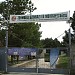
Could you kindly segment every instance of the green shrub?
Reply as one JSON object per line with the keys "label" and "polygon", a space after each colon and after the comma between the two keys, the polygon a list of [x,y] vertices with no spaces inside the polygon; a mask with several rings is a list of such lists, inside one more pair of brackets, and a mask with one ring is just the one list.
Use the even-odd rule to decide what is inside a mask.
{"label": "green shrub", "polygon": [[58,62],[56,66],[56,68],[68,68],[69,66],[69,57],[65,55],[61,55],[60,57],[59,55],[59,59]]}

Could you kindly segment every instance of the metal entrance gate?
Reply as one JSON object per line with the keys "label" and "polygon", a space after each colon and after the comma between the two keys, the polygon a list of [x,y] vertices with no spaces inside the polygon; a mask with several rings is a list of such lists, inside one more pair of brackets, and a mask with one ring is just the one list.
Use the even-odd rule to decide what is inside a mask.
{"label": "metal entrance gate", "polygon": [[[28,52],[30,53],[29,55],[25,55],[24,57],[17,53],[19,53],[19,49],[20,48],[16,48],[18,49],[16,52],[14,47],[13,55],[12,53],[10,56],[9,52],[10,53],[8,50],[8,56],[7,57],[9,58],[6,58],[7,53],[6,55],[6,49],[4,48],[0,48],[0,71],[5,71],[6,69],[6,64],[7,66],[6,61],[6,59],[8,59],[8,63],[7,70],[9,72],[27,72],[38,73],[42,73],[57,74],[69,74],[69,68],[64,68],[66,69],[60,68],[54,68],[53,66],[53,69],[51,65],[50,64],[50,49],[36,49],[36,53],[34,49],[34,51],[31,51],[31,54],[30,51],[32,49],[28,48],[24,48],[26,49],[24,50],[29,49]],[[24,54],[24,51],[23,52]]]}

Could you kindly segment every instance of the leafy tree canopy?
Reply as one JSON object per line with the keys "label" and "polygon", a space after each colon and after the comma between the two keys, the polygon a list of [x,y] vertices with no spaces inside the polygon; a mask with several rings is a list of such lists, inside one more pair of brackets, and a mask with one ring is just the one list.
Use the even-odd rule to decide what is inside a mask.
{"label": "leafy tree canopy", "polygon": [[[40,33],[39,28],[42,26],[40,24],[36,23],[19,23],[17,24],[9,24],[8,27],[8,35],[9,33],[8,38],[8,46],[11,47],[39,47],[40,46],[40,42],[41,32]],[[37,8],[33,6],[35,5],[30,1],[32,0],[15,0],[7,2],[7,0],[1,3],[0,4],[0,12],[5,19],[5,20],[9,19],[9,15],[7,14],[13,14],[17,15],[26,14],[27,12],[31,13],[32,12]],[[1,32],[3,32],[1,29],[0,35],[2,35]],[[6,37],[4,36],[6,35],[2,36],[2,37]],[[4,45],[2,42],[3,46],[4,46]],[[2,38],[1,40],[3,40]],[[3,24],[4,26],[4,23]]]}
{"label": "leafy tree canopy", "polygon": [[41,40],[42,43],[44,48],[51,48],[56,47],[60,47],[60,43],[56,37],[54,40],[51,38],[46,38],[45,40]]}
{"label": "leafy tree canopy", "polygon": [[[0,4],[0,14],[2,14],[5,18],[6,20],[8,15],[9,16],[8,14],[16,14],[14,15],[26,14],[27,12],[31,13],[32,12],[37,8],[33,6],[35,5],[30,1],[32,0],[15,0],[7,2],[9,1],[7,0],[1,3]],[[8,11],[9,11],[9,12],[8,13]]]}

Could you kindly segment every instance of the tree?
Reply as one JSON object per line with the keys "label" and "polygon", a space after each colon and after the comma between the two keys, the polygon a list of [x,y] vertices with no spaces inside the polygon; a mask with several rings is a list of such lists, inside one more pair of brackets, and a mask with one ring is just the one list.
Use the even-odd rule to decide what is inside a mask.
{"label": "tree", "polygon": [[45,40],[41,40],[42,43],[44,48],[49,48],[60,47],[60,43],[57,39],[56,37],[54,40],[51,38],[46,38]]}
{"label": "tree", "polygon": [[[74,10],[73,17],[70,17],[71,26],[73,30],[73,33],[71,33],[71,43],[75,43],[75,12]],[[63,38],[63,42],[66,47],[69,43],[69,31],[67,31],[66,30],[65,35]]]}
{"label": "tree", "polygon": [[[8,38],[9,38],[8,41],[8,46],[11,47],[39,47],[40,42],[41,32],[40,33],[39,29],[41,25],[37,23],[19,23],[17,24],[9,24],[8,29],[8,35],[9,33]],[[7,8],[10,8],[9,9],[9,14],[17,14],[15,15],[26,14],[28,11],[30,13],[34,11],[36,8],[35,6],[34,8],[34,4],[30,1],[32,0],[13,0],[11,3],[11,1],[8,3],[7,3],[7,0],[1,3],[0,4],[0,9],[1,11],[0,12],[7,21],[7,17],[9,19],[8,13],[7,9],[8,10]],[[10,7],[8,7],[8,5],[9,3],[9,6]]]}
{"label": "tree", "polygon": [[75,12],[74,10],[73,17],[71,17],[72,22],[71,24],[72,30],[73,28],[73,33],[71,37],[72,39],[72,43],[75,43]]}
{"label": "tree", "polygon": [[[61,42],[61,46],[68,47],[69,45],[69,30],[67,31],[65,31],[65,36],[63,36],[63,42]],[[71,33],[71,42],[74,42],[74,35],[75,34]]]}
{"label": "tree", "polygon": [[[75,43],[75,10],[72,17],[70,17],[69,23],[71,23],[71,28],[72,26],[73,32],[71,34],[71,43]],[[67,46],[69,43],[69,31],[67,31],[66,30],[65,35],[63,38],[63,46]]]}
{"label": "tree", "polygon": [[56,37],[53,41],[54,47],[60,47],[60,43]]}
{"label": "tree", "polygon": [[[9,29],[9,46],[16,46],[21,47],[19,46],[24,47],[38,47],[40,42],[41,32],[39,32],[39,30],[40,24],[36,23],[37,24],[33,23],[27,23],[23,24],[19,24],[21,25],[17,24],[16,26],[16,24],[10,28]],[[17,44],[16,45],[16,43],[17,43]]]}
{"label": "tree", "polygon": [[[1,3],[0,4],[0,14],[4,15],[2,16],[5,17],[6,20],[8,16],[8,14],[16,14],[14,15],[26,14],[27,12],[31,13],[32,12],[37,8],[33,6],[35,5],[30,1],[32,0],[16,0],[10,1],[8,2],[7,0]],[[8,13],[8,11],[9,11],[9,12]]]}
{"label": "tree", "polygon": [[61,46],[64,47],[68,47],[69,43],[69,32],[67,31],[65,31],[65,36],[63,36],[63,42],[61,42]]}
{"label": "tree", "polygon": [[74,10],[73,17],[71,17],[72,22],[71,26],[75,34],[75,12]]}
{"label": "tree", "polygon": [[5,44],[5,30],[1,29],[3,30],[0,30],[0,47],[3,47]]}

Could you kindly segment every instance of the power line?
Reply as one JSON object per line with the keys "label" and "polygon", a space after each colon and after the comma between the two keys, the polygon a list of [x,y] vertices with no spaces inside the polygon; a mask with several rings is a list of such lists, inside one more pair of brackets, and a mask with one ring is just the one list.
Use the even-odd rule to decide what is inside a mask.
{"label": "power line", "polygon": [[57,37],[57,38],[61,37],[65,32],[61,34]]}
{"label": "power line", "polygon": [[59,38],[60,37],[64,34],[66,33],[64,32],[69,30],[70,29],[66,30],[56,38]]}

